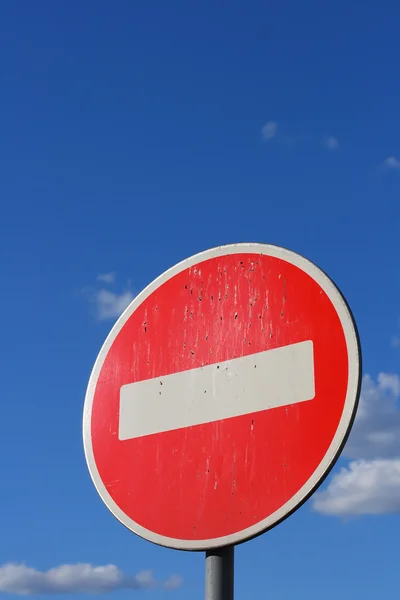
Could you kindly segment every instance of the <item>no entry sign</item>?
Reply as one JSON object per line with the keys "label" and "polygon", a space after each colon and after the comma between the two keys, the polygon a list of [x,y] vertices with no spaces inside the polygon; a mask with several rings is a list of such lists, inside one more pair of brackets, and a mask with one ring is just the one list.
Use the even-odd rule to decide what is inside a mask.
{"label": "no entry sign", "polygon": [[349,433],[358,400],[360,381],[360,351],[355,325],[343,297],[331,280],[311,262],[288,250],[263,244],[238,244],[212,249],[183,261],[156,279],[134,300],[114,326],[98,356],[88,385],[84,413],[84,446],[89,469],[98,492],[112,513],[132,531],[155,543],[181,549],[198,550],[239,543],[277,524],[309,497],[333,465]]}

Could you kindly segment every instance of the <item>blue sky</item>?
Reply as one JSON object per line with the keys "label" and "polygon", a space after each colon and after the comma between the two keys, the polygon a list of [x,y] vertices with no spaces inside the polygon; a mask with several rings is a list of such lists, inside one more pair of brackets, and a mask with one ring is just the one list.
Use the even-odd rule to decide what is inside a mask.
{"label": "blue sky", "polygon": [[[348,299],[356,317],[362,341],[365,378],[360,415],[345,454],[320,493],[279,527],[237,549],[236,582],[237,598],[275,597],[369,599],[398,597],[398,549],[400,498],[400,292],[398,259],[400,252],[400,144],[398,55],[400,6],[392,0],[361,2],[234,2],[133,1],[3,2],[0,8],[1,87],[0,102],[0,243],[2,262],[2,402],[0,526],[0,587],[6,600],[21,591],[54,597],[63,589],[71,591],[63,597],[84,598],[83,589],[113,589],[109,597],[133,597],[132,585],[138,598],[203,598],[203,556],[158,548],[134,536],[114,519],[99,499],[87,472],[81,441],[81,419],[86,385],[94,359],[116,316],[131,297],[167,268],[191,254],[219,244],[240,241],[268,242],[288,247],[315,261],[336,281]],[[152,588],[149,571],[160,584]]]}

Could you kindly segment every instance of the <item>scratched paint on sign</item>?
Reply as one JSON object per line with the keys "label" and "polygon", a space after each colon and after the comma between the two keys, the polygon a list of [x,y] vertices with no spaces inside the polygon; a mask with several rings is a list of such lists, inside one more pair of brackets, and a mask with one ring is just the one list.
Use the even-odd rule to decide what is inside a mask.
{"label": "scratched paint on sign", "polygon": [[[271,256],[241,253],[212,258],[183,270],[167,280],[139,305],[115,339],[103,364],[97,381],[91,419],[92,443],[97,469],[108,492],[117,506],[136,523],[163,536],[188,540],[198,540],[225,536],[250,527],[266,518],[289,500],[309,479],[323,458],[333,438],[342,414],[346,393],[348,364],[346,342],[339,318],[331,301],[315,280],[291,263]],[[315,395],[312,402],[301,402],[215,421],[128,439],[119,439],[120,392],[122,387],[176,373],[195,370],[295,344],[303,343],[311,339],[314,351]],[[158,395],[163,398],[162,384]]]}

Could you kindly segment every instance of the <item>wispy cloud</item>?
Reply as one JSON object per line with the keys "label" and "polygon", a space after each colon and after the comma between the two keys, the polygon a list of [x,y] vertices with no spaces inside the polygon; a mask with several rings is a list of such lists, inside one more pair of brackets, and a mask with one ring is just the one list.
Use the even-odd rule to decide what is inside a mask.
{"label": "wispy cloud", "polygon": [[400,394],[400,377],[396,374],[380,373],[375,381],[367,374],[363,378],[359,408],[354,426],[348,441],[343,451],[343,456],[354,460],[334,476],[325,490],[317,493],[313,499],[313,508],[318,512],[331,515],[379,514],[400,511],[400,412],[398,401]]}
{"label": "wispy cloud", "polygon": [[[95,317],[100,321],[118,318],[131,302],[135,295],[132,290],[129,281],[123,290],[115,291],[115,283],[116,277],[114,272],[99,273],[96,278],[98,284],[87,286],[81,291],[93,308]],[[99,286],[106,283],[107,287]]]}
{"label": "wispy cloud", "polygon": [[278,123],[274,121],[269,121],[265,123],[265,124],[261,129],[261,134],[264,141],[269,141],[276,137],[278,130]]}
{"label": "wispy cloud", "polygon": [[106,289],[101,289],[93,292],[91,299],[95,306],[97,318],[101,321],[103,320],[114,319],[120,316],[134,298],[134,294],[128,290],[118,294]]}
{"label": "wispy cloud", "polygon": [[330,150],[334,150],[339,148],[339,141],[337,137],[331,136],[327,136],[329,137],[325,138],[324,143],[325,147],[329,149]]}
{"label": "wispy cloud", "polygon": [[396,335],[395,334],[392,338],[391,343],[392,347],[395,348],[400,348],[400,336]]}
{"label": "wispy cloud", "polygon": [[177,575],[171,575],[163,584],[163,586],[167,589],[176,589],[182,586],[183,584],[183,579],[181,576]]}
{"label": "wispy cloud", "polygon": [[158,582],[154,578],[151,571],[145,571],[133,576],[126,575],[116,566],[112,564],[96,567],[90,564],[65,564],[46,571],[41,571],[23,564],[8,563],[0,566],[0,592],[20,595],[47,594],[82,593],[99,594],[123,589],[136,590],[150,589],[160,586],[170,589],[175,589],[181,585],[183,581],[180,576],[174,575],[165,581]]}
{"label": "wispy cloud", "polygon": [[115,280],[115,274],[114,272],[111,272],[107,273],[102,273],[97,275],[97,281],[102,282],[108,284],[113,284]]}
{"label": "wispy cloud", "polygon": [[[318,138],[309,134],[288,132],[278,124],[278,122],[273,120],[269,120],[261,127],[261,134],[262,138],[265,142],[269,142],[275,138],[280,144],[293,147],[300,142],[308,142],[319,143]],[[337,150],[340,146],[338,138],[334,136],[327,136],[321,140],[324,147],[330,150]]]}
{"label": "wispy cloud", "polygon": [[384,161],[383,165],[388,168],[391,169],[400,170],[400,160],[395,157],[394,155],[387,157]]}

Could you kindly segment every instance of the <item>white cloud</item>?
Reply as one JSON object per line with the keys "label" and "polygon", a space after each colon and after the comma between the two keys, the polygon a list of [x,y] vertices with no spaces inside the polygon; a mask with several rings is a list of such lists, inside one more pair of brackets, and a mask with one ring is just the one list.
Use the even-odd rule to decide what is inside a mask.
{"label": "white cloud", "polygon": [[342,454],[351,459],[368,459],[400,457],[400,412],[397,400],[400,395],[400,376],[393,374],[379,373],[376,382],[368,374],[363,377],[360,401],[356,419],[348,441]]}
{"label": "white cloud", "polygon": [[119,317],[120,315],[131,302],[134,297],[133,293],[129,290],[121,293],[122,294],[115,293],[105,289],[101,289],[93,293],[91,297],[92,302],[95,304],[97,316],[99,320],[113,319]]}
{"label": "white cloud", "polygon": [[[145,571],[133,576],[127,576],[115,565],[108,565],[95,567],[90,564],[67,564],[45,571],[40,571],[22,564],[8,563],[0,567],[0,592],[22,595],[72,593],[104,593],[124,589],[137,590],[153,588],[158,585],[150,571]],[[175,588],[182,585],[182,577],[172,576],[164,582],[160,582],[164,587]],[[172,580],[176,586],[168,585]]]}
{"label": "white cloud", "polygon": [[107,283],[105,284],[110,284],[114,283],[115,279],[115,274],[114,272],[110,272],[108,273],[104,273],[98,274],[97,279],[97,281]]}
{"label": "white cloud", "polygon": [[393,155],[386,158],[383,164],[387,167],[393,169],[400,169],[400,160],[395,157]]}
{"label": "white cloud", "polygon": [[183,580],[181,576],[177,575],[171,575],[163,584],[166,589],[176,589],[182,586],[183,582]]}
{"label": "white cloud", "polygon": [[387,391],[391,394],[397,399],[400,395],[400,378],[398,375],[394,374],[379,373],[378,378],[378,382],[379,386],[383,391]]}
{"label": "white cloud", "polygon": [[342,469],[333,477],[325,490],[315,494],[313,498],[313,509],[324,514],[342,516],[349,515],[395,513],[400,512],[400,410],[398,400],[400,396],[400,378],[397,374],[379,373],[376,381],[367,374],[363,377],[359,408],[355,422],[348,441],[343,451],[343,456],[352,459],[348,466]]}
{"label": "white cloud", "polygon": [[[97,286],[88,286],[82,289],[82,292],[95,309],[95,313],[99,321],[118,318],[133,299],[134,295],[130,288],[130,282],[127,283],[125,290],[119,293],[103,287]],[[96,280],[110,286],[115,282],[115,272],[109,272],[107,273],[101,273],[97,275]]]}
{"label": "white cloud", "polygon": [[348,467],[344,468],[335,475],[326,490],[315,495],[313,505],[314,509],[323,514],[340,516],[394,513],[400,513],[400,459],[390,459],[388,460],[356,461],[351,462]]}
{"label": "white cloud", "polygon": [[262,136],[265,141],[268,141],[276,137],[278,129],[278,123],[274,121],[269,121],[262,127],[261,132]]}
{"label": "white cloud", "polygon": [[325,139],[325,146],[330,150],[334,150],[339,148],[339,143],[338,138],[337,138],[333,136],[330,136]]}

